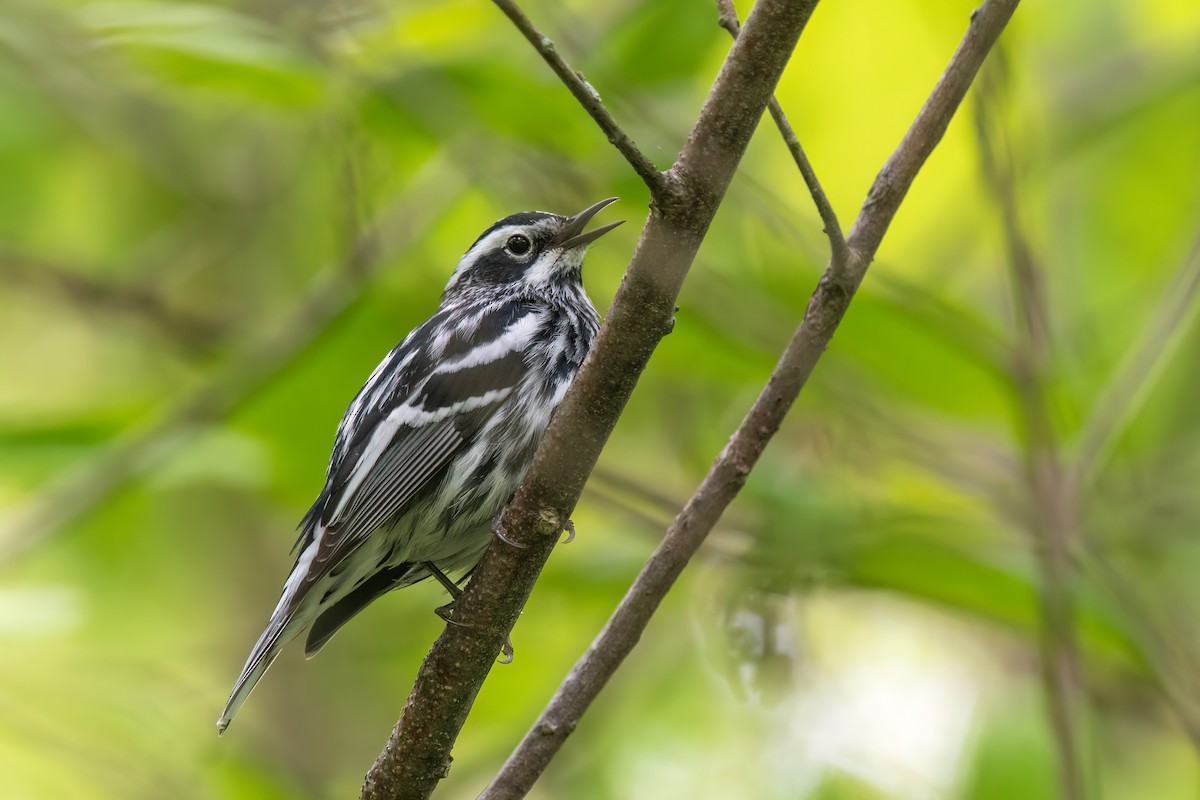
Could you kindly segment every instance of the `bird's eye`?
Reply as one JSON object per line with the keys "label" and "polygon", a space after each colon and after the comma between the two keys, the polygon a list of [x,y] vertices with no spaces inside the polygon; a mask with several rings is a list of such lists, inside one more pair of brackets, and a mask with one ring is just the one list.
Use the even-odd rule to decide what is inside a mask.
{"label": "bird's eye", "polygon": [[509,237],[506,243],[506,249],[511,253],[515,255],[520,256],[527,254],[530,250],[532,246],[531,241],[525,235],[518,234]]}

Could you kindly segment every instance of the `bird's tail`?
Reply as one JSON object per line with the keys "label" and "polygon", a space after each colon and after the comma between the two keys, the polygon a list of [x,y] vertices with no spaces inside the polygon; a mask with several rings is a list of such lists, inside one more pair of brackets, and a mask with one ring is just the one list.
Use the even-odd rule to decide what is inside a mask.
{"label": "bird's tail", "polygon": [[319,601],[314,603],[313,588],[318,581],[311,580],[309,572],[319,546],[321,532],[313,519],[311,510],[301,525],[306,529],[302,537],[306,543],[290,573],[279,601],[273,612],[267,626],[258,639],[249,656],[217,723],[218,735],[224,732],[241,706],[284,647],[310,625],[320,606]]}
{"label": "bird's tail", "polygon": [[257,641],[248,658],[217,723],[219,735],[224,732],[243,703],[286,644],[301,631],[292,614],[284,613],[283,603],[277,609],[270,622]]}
{"label": "bird's tail", "polygon": [[314,541],[303,551],[285,585],[283,593],[266,628],[260,636],[250,654],[217,723],[218,735],[225,731],[232,719],[258,682],[285,646],[310,625],[320,604],[314,604],[311,592],[314,584],[307,578],[308,566],[318,545]]}

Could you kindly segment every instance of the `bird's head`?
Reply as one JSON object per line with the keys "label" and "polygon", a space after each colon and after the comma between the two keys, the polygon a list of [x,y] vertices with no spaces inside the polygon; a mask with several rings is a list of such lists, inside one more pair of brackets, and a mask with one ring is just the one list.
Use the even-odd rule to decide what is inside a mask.
{"label": "bird's head", "polygon": [[446,297],[472,291],[505,288],[544,291],[562,285],[579,284],[581,265],[588,245],[623,222],[616,221],[584,233],[587,223],[602,209],[618,198],[607,198],[570,217],[539,211],[517,213],[498,221],[482,233],[461,259],[444,291]]}

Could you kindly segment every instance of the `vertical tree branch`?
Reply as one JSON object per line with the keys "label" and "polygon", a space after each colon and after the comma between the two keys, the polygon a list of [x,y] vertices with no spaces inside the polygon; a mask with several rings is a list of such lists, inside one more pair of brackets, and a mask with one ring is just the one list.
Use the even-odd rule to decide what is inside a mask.
{"label": "vertical tree branch", "polygon": [[1049,317],[1041,268],[1022,227],[1017,208],[1016,178],[1010,149],[1000,133],[1001,125],[989,115],[997,92],[990,91],[978,106],[977,127],[985,176],[1000,208],[1008,253],[1017,323],[1017,338],[1012,355],[1018,402],[1018,415],[1024,442],[1026,478],[1030,503],[1028,525],[1041,579],[1041,663],[1045,695],[1058,755],[1062,796],[1068,800],[1083,800],[1086,795],[1081,749],[1083,709],[1080,660],[1073,603],[1071,549],[1078,524],[1078,485],[1071,471],[1064,466],[1057,434],[1051,414],[1048,381],[1052,365]]}
{"label": "vertical tree branch", "polygon": [[[1107,456],[1152,390],[1155,382],[1177,350],[1195,316],[1200,285],[1200,236],[1194,239],[1185,260],[1176,269],[1168,287],[1148,318],[1138,339],[1130,346],[1121,365],[1098,395],[1080,436],[1071,475],[1081,495],[1091,487]],[[1139,595],[1139,588],[1125,578],[1108,556],[1104,543],[1096,541],[1082,524],[1077,534],[1088,563],[1102,588],[1106,589],[1153,668],[1166,701],[1180,721],[1196,749],[1200,752],[1200,697],[1197,693],[1200,671],[1188,644],[1189,638],[1166,620],[1159,620]]]}
{"label": "vertical tree branch", "polygon": [[665,190],[655,196],[652,211],[596,343],[584,367],[550,425],[527,476],[501,521],[506,538],[520,543],[521,549],[494,541],[455,607],[460,625],[448,625],[424,661],[408,701],[382,753],[365,778],[363,798],[427,798],[449,767],[450,751],[480,687],[578,499],[582,487],[658,341],[673,327],[675,298],[801,32],[817,0],[760,0],[730,51],[678,161],[665,175]]}
{"label": "vertical tree branch", "polygon": [[[1015,10],[1018,0],[989,0],[973,14],[967,34],[927,102],[872,187],[853,229],[861,232],[878,231],[878,238],[860,232],[860,240],[868,249],[851,250],[852,263],[843,265],[843,278],[833,257],[810,301],[802,322],[783,354],[765,387],[697,490],[670,528],[599,635],[571,670],[559,689],[488,788],[480,796],[480,800],[515,800],[526,795],[614,673],[635,646],[664,597],[741,487],[802,389],[828,345],[883,236],[920,167],[948,125],[987,54]],[[840,280],[850,279],[848,292]]]}

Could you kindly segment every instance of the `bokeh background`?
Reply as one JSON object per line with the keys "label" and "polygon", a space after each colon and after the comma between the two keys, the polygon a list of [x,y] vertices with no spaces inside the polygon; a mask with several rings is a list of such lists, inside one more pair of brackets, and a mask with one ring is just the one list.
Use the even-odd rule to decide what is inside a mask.
{"label": "bokeh background", "polygon": [[[631,221],[593,247],[584,276],[599,309],[607,308],[645,215],[647,192],[518,34],[488,2],[230,0],[214,3],[5,0],[0,9],[0,798],[330,798],[355,796],[439,627],[440,589],[422,585],[376,602],[311,663],[289,649],[220,740],[213,722],[286,577],[294,527],[319,488],[337,419],[377,360],[431,309],[459,254],[496,218],[533,207],[571,213],[606,195],[623,199],[604,216]],[[1200,330],[1192,316],[1200,275],[1200,7],[1192,0],[1025,3],[899,214],[859,297],[780,435],[635,652],[536,789],[534,798],[960,798],[972,800],[1058,797],[1057,763],[1038,661],[1043,625],[1029,452],[1052,452],[1063,481],[1084,710],[1078,719],[1088,785],[1109,800],[1196,797],[1200,735]],[[516,664],[494,670],[461,737],[441,797],[474,797],[601,625],[758,390],[799,319],[828,254],[817,215],[776,131],[762,126],[684,288],[677,327],[657,351],[575,515],[579,538],[557,551],[514,633]],[[964,0],[872,0],[819,6],[778,92],[845,226],[958,43],[972,4]],[[529,2],[526,10],[588,77],[646,153],[666,168],[686,136],[730,43],[706,0]],[[1034,415],[1022,400],[1022,290],[1045,299],[1044,388]],[[1013,243],[1035,277],[1014,279]]]}

